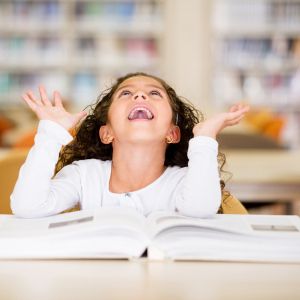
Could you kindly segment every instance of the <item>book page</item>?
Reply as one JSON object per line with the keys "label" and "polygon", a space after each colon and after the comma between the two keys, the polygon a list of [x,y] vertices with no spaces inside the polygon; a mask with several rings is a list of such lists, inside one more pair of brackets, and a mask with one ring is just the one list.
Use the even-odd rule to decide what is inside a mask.
{"label": "book page", "polygon": [[176,214],[157,213],[149,216],[148,225],[149,231],[152,236],[152,241],[148,249],[149,259],[156,259],[190,260],[261,261],[300,262],[300,218],[297,216],[283,216],[275,215],[271,216],[257,215],[216,215],[211,218],[204,219],[187,217]]}
{"label": "book page", "polygon": [[152,238],[162,232],[172,228],[176,231],[177,228],[184,227],[207,228],[219,231],[229,232],[250,235],[280,235],[295,234],[296,231],[300,235],[300,219],[298,216],[274,215],[229,215],[217,214],[209,218],[198,218],[183,216],[177,213],[172,213],[159,212],[149,215],[147,223],[148,229],[148,233]]}
{"label": "book page", "polygon": [[145,217],[133,209],[127,208],[111,207],[113,208],[103,208],[67,213],[49,217],[36,219],[23,219],[12,216],[0,216],[0,258],[16,258],[21,257],[34,258],[119,258],[138,257],[143,253],[149,242],[148,237],[144,234],[145,221]]}

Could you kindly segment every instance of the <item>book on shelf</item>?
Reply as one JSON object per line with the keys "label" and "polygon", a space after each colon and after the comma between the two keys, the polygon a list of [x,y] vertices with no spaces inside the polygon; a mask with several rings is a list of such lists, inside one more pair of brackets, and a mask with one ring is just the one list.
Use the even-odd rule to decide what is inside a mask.
{"label": "book on shelf", "polygon": [[150,260],[161,260],[165,259],[176,260],[226,261],[269,262],[300,262],[300,218],[296,216],[272,215],[216,215],[210,218],[195,218],[182,216],[176,213],[160,212],[151,213],[147,218],[132,209],[116,208],[101,208],[94,210],[86,210],[37,219],[23,219],[10,215],[0,215],[0,259],[128,259],[141,257],[146,250]]}

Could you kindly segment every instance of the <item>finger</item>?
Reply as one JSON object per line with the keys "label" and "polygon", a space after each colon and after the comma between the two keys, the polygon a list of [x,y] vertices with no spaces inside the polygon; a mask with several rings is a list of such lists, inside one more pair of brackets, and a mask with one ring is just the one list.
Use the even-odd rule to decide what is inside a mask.
{"label": "finger", "polygon": [[239,111],[230,112],[226,113],[225,116],[225,121],[229,121],[234,120],[242,115],[243,113],[242,111],[238,110]]}
{"label": "finger", "polygon": [[242,114],[242,115],[234,119],[227,121],[226,124],[228,126],[236,125],[237,124],[244,118],[244,114]]}
{"label": "finger", "polygon": [[36,104],[38,105],[42,105],[41,101],[35,97],[35,96],[31,90],[28,90],[26,93],[27,95],[30,99],[32,101]]}
{"label": "finger", "polygon": [[242,111],[245,112],[249,110],[250,108],[249,106],[245,104],[239,103],[240,104],[236,104],[231,107],[229,111],[230,112]]}
{"label": "finger", "polygon": [[75,120],[76,124],[80,122],[81,120],[87,116],[87,113],[84,111],[82,111],[78,113],[75,115]]}
{"label": "finger", "polygon": [[250,110],[250,106],[245,104],[239,104],[239,106],[238,110],[242,111],[244,113]]}
{"label": "finger", "polygon": [[226,116],[226,120],[234,120],[234,119],[239,117],[239,116],[243,115],[247,112],[249,111],[249,106],[242,106],[241,108],[235,111],[227,113]]}
{"label": "finger", "polygon": [[39,85],[39,89],[41,100],[42,103],[47,106],[52,106],[52,105],[47,96],[47,94],[44,86],[43,85]]}
{"label": "finger", "polygon": [[58,91],[54,91],[53,98],[54,96],[54,105],[57,107],[63,108],[63,106],[61,96],[59,92]]}
{"label": "finger", "polygon": [[29,89],[26,93],[29,98],[36,103],[37,101],[38,103],[38,100],[35,96],[33,92],[30,90]]}
{"label": "finger", "polygon": [[22,97],[22,98],[27,105],[35,112],[37,108],[37,104],[33,101],[30,98],[27,94],[23,94]]}
{"label": "finger", "polygon": [[239,104],[234,104],[236,105],[231,106],[229,110],[229,112],[234,112],[238,110],[239,108]]}
{"label": "finger", "polygon": [[250,106],[249,105],[245,105],[242,109],[244,112],[245,113],[249,111],[250,110]]}

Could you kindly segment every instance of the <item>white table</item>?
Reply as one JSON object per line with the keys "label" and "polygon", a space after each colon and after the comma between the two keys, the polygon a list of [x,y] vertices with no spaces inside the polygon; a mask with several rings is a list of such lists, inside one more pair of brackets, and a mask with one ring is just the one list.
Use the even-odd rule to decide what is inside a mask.
{"label": "white table", "polygon": [[52,261],[0,261],[0,299],[6,300],[59,299],[69,300],[87,299],[158,300],[197,299],[213,300],[217,299],[228,300],[240,299],[271,300],[300,300],[300,264],[272,264],[204,262],[148,262],[143,259],[134,261],[106,261],[96,260],[74,261],[70,260]]}

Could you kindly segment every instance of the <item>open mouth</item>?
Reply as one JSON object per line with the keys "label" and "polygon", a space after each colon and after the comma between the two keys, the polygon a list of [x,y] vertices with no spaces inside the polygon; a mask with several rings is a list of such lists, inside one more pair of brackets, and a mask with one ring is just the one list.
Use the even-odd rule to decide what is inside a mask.
{"label": "open mouth", "polygon": [[154,117],[153,113],[147,108],[145,107],[136,107],[132,109],[128,116],[128,119],[131,120],[152,120]]}

